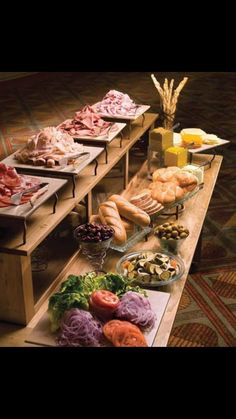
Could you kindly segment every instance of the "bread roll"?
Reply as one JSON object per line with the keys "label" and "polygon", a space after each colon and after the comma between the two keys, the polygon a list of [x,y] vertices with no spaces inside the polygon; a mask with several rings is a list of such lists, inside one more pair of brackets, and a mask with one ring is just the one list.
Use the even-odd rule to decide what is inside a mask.
{"label": "bread roll", "polygon": [[117,207],[115,203],[111,201],[107,201],[99,205],[99,216],[103,224],[107,224],[113,228],[115,232],[114,237],[114,243],[120,245],[126,242],[127,238],[126,231],[120,217]]}
{"label": "bread roll", "polygon": [[180,187],[174,183],[170,182],[163,183],[159,182],[155,182],[156,186],[157,187],[152,190],[152,198],[155,199],[162,204],[170,204],[181,199],[182,199],[185,194],[185,190]]}
{"label": "bread roll", "polygon": [[176,180],[181,187],[187,189],[185,190],[190,191],[192,190],[197,186],[198,182],[198,180],[196,176],[191,173],[185,172],[181,172],[177,174],[175,174],[175,176]]}
{"label": "bread roll", "polygon": [[132,204],[124,198],[119,195],[113,195],[108,199],[110,200],[116,204],[119,212],[122,216],[133,222],[138,225],[145,227],[149,225],[151,221],[150,218],[147,213]]}
{"label": "bread roll", "polygon": [[173,178],[174,174],[180,170],[178,167],[172,166],[174,167],[163,168],[155,170],[152,176],[153,178],[153,182],[159,181],[164,182],[168,182],[173,180]]}

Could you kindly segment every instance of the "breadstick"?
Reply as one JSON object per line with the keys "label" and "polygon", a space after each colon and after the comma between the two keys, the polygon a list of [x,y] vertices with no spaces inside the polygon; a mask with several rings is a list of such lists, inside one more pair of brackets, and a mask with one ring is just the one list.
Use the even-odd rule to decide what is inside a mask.
{"label": "breadstick", "polygon": [[162,100],[163,100],[163,98],[164,94],[159,82],[157,80],[154,75],[153,73],[151,76],[151,77],[155,86],[159,93]]}

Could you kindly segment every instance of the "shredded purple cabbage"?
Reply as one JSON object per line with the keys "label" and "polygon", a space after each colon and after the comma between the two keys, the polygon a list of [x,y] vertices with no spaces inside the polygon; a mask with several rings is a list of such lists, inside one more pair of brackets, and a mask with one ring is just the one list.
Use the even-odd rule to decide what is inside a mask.
{"label": "shredded purple cabbage", "polygon": [[83,346],[92,347],[96,347],[101,346],[101,342],[103,337],[102,329],[102,325],[98,321],[94,319],[92,315],[87,311],[75,308],[70,310],[66,312],[62,320],[61,325],[61,331],[60,335],[58,339],[58,346],[69,347],[79,347]]}
{"label": "shredded purple cabbage", "polygon": [[151,329],[154,325],[156,319],[156,315],[152,309],[150,303],[148,299],[142,295],[135,292],[130,291],[125,293],[121,299],[118,307],[116,310],[115,315],[117,318],[129,321],[143,328],[149,328]]}

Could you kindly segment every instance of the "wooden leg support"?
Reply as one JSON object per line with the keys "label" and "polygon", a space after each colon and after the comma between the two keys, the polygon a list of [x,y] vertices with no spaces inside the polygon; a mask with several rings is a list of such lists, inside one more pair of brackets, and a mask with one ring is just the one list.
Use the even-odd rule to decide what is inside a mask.
{"label": "wooden leg support", "polygon": [[91,211],[93,211],[92,206],[92,191],[91,191],[87,194],[86,199],[86,216],[87,222],[88,222],[93,212]]}
{"label": "wooden leg support", "polygon": [[124,168],[124,189],[126,189],[128,185],[129,181],[129,151],[127,151],[124,157],[125,161]]}
{"label": "wooden leg support", "polygon": [[31,260],[30,256],[23,256],[0,253],[0,320],[15,323],[26,326],[33,317],[35,313],[34,304],[32,279],[31,264]]}

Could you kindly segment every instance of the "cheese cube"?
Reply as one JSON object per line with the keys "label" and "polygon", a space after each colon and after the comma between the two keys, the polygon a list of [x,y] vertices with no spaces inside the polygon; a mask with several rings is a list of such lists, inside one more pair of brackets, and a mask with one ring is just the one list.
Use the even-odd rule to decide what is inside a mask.
{"label": "cheese cube", "polygon": [[167,130],[161,127],[159,127],[149,132],[149,146],[152,151],[156,151],[160,153],[170,147],[173,146],[173,131]]}
{"label": "cheese cube", "polygon": [[171,147],[164,151],[164,162],[165,166],[173,166],[182,167],[186,165],[187,164],[188,152],[186,148],[177,146],[175,147]]}

